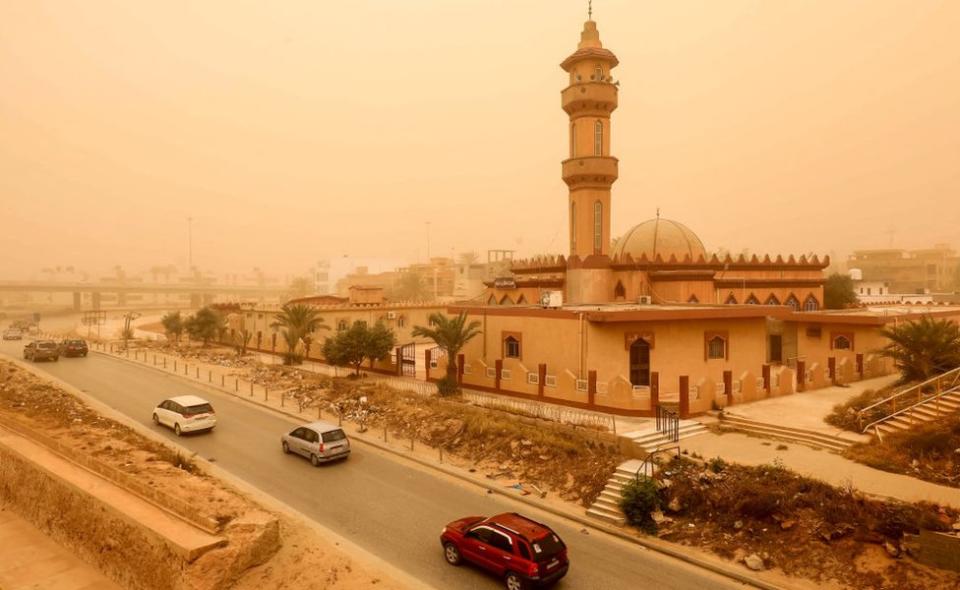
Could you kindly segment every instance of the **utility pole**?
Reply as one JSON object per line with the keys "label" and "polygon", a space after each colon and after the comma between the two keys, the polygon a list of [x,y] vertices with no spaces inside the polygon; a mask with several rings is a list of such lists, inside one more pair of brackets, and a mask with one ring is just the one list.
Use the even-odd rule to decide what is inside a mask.
{"label": "utility pole", "polygon": [[430,221],[426,221],[426,255],[428,264],[430,260]]}
{"label": "utility pole", "polygon": [[192,272],[193,265],[192,258],[192,217],[188,217],[188,266],[190,271]]}

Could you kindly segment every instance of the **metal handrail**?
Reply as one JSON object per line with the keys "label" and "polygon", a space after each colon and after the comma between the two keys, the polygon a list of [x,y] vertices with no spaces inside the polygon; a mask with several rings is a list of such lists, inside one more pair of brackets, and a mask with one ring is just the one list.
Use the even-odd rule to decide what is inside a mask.
{"label": "metal handrail", "polygon": [[[642,472],[645,477],[653,478],[653,459],[657,454],[671,451],[675,451],[678,458],[680,457],[680,451],[679,447],[675,447],[671,448],[654,450],[653,452],[649,453],[635,473],[635,480],[639,481]],[[647,467],[650,466],[650,475],[647,475]]]}
{"label": "metal handrail", "polygon": [[952,374],[954,378],[953,382],[948,385],[948,388],[958,383],[960,379],[960,367],[948,371],[940,374],[925,381],[910,387],[894,394],[869,406],[863,408],[858,411],[858,415],[862,415],[865,412],[883,404],[887,403],[907,394],[912,393],[916,390],[920,390],[924,387],[937,382],[941,379]]}
{"label": "metal handrail", "polygon": [[[920,406],[927,405],[934,401],[938,400],[942,397],[952,393],[960,392],[960,386],[956,386],[921,400],[905,408],[899,410],[882,418],[870,423],[862,429],[862,433],[866,433],[871,427],[875,427],[900,415],[908,412]],[[939,404],[937,404],[937,414],[940,414]]]}
{"label": "metal handrail", "polygon": [[665,437],[670,442],[678,442],[679,438],[679,414],[671,411],[659,405],[656,408],[656,432],[663,432]]}

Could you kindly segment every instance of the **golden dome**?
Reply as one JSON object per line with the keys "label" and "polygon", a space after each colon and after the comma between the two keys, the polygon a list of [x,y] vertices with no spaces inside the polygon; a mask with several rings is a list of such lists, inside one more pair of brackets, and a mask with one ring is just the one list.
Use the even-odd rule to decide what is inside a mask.
{"label": "golden dome", "polygon": [[617,241],[613,251],[613,258],[629,255],[636,259],[646,256],[651,262],[659,255],[663,261],[668,261],[674,255],[679,262],[688,256],[695,262],[700,256],[708,257],[701,241],[694,232],[684,225],[675,221],[658,217],[641,223],[629,230]]}

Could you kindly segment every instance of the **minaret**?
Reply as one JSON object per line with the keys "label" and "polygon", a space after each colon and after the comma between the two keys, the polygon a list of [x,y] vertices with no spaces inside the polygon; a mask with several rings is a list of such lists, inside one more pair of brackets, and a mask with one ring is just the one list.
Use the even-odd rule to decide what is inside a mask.
{"label": "minaret", "polygon": [[589,19],[585,23],[577,50],[562,62],[561,66],[569,75],[569,85],[561,93],[562,107],[569,116],[570,157],[562,162],[562,176],[569,188],[569,226],[570,256],[577,256],[582,260],[591,255],[607,256],[610,248],[611,188],[618,176],[618,160],[610,155],[611,114],[617,107],[618,89],[611,76],[611,70],[618,65],[618,59],[612,52],[602,47],[596,23],[592,19],[592,10]]}

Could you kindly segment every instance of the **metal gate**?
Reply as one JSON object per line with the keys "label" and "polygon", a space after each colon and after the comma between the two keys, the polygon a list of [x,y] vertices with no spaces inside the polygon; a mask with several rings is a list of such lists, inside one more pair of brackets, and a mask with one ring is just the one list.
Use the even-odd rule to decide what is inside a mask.
{"label": "metal gate", "polygon": [[411,342],[400,347],[400,357],[398,360],[401,366],[401,375],[405,376],[416,377],[416,344]]}

